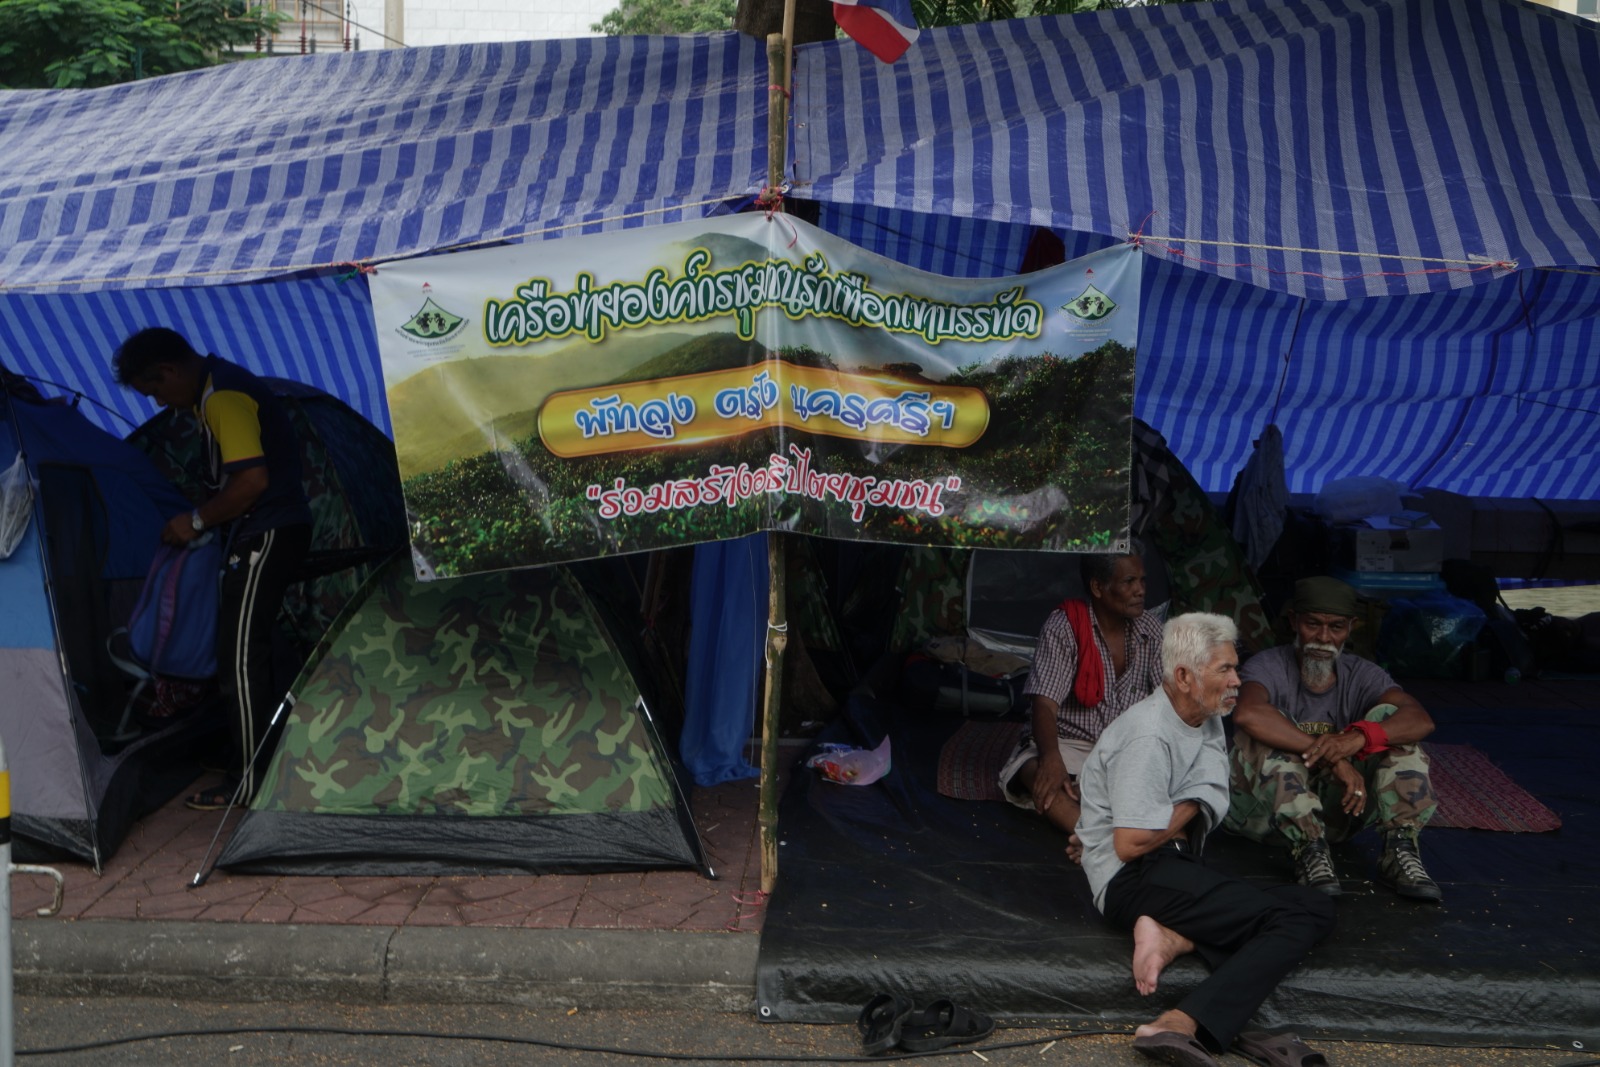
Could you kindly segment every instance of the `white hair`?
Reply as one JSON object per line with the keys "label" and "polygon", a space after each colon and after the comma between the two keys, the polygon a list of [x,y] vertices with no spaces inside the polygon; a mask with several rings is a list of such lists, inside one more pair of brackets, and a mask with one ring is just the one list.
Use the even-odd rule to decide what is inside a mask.
{"label": "white hair", "polygon": [[1177,668],[1183,666],[1197,673],[1209,666],[1215,648],[1220,645],[1233,645],[1237,639],[1237,627],[1231,618],[1217,614],[1194,612],[1180,615],[1167,620],[1163,630],[1162,667],[1164,680],[1173,681]]}

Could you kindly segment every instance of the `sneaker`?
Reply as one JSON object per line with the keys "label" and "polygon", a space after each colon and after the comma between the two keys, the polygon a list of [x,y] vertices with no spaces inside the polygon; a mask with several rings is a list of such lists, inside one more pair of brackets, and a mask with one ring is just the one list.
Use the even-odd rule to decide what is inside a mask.
{"label": "sneaker", "polygon": [[1343,891],[1333,865],[1327,842],[1323,838],[1306,842],[1297,849],[1294,856],[1297,880],[1301,884],[1332,896],[1341,896]]}
{"label": "sneaker", "polygon": [[1380,876],[1383,882],[1393,888],[1398,895],[1411,899],[1437,902],[1442,900],[1442,890],[1430,877],[1420,859],[1417,842],[1412,836],[1392,832],[1386,838],[1385,847],[1380,866]]}

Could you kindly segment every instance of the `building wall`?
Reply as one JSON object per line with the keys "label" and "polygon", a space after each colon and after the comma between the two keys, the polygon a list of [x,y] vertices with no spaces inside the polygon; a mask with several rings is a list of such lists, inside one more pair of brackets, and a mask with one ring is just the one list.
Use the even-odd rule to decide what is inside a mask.
{"label": "building wall", "polygon": [[[405,0],[404,21],[404,44],[411,46],[583,37],[594,36],[590,27],[616,6],[616,0]],[[360,31],[362,50],[383,48],[384,10],[382,0],[355,0],[356,21],[369,29]]]}
{"label": "building wall", "polygon": [[1532,0],[1532,2],[1593,19],[1600,20],[1600,0]]}

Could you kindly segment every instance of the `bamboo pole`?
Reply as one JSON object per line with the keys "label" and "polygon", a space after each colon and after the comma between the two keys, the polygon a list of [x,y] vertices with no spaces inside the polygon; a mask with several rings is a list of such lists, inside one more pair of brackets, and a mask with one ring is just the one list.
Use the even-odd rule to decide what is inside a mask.
{"label": "bamboo pole", "polygon": [[[761,892],[770,894],[776,883],[778,871],[778,740],[782,693],[783,664],[787,641],[785,552],[782,533],[768,532],[769,608],[765,647],[765,689],[763,706],[759,816],[761,851]],[[768,35],[767,48],[769,67],[769,142],[768,201],[781,190],[785,165],[788,112],[788,62],[793,0],[788,1],[785,16],[785,33]],[[781,200],[773,208],[781,211]]]}
{"label": "bamboo pole", "polygon": [[766,636],[766,674],[762,735],[759,821],[761,836],[761,890],[770,894],[776,883],[778,868],[777,806],[778,798],[778,748],[779,724],[782,701],[783,667],[787,638],[784,537],[781,533],[769,532],[767,538],[769,577],[769,623]]}
{"label": "bamboo pole", "polygon": [[[769,65],[769,143],[768,196],[774,194],[782,188],[786,155],[788,112],[788,37],[784,34],[769,34],[767,38],[767,54]],[[786,14],[786,22],[792,19],[792,14]]]}

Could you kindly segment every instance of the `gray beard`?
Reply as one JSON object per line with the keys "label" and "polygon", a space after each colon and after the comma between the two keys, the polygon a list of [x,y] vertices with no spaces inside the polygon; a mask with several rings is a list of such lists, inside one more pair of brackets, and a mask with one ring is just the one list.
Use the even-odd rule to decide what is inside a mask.
{"label": "gray beard", "polygon": [[1315,659],[1307,657],[1301,660],[1301,676],[1307,686],[1315,690],[1320,690],[1326,688],[1334,678],[1335,659]]}

